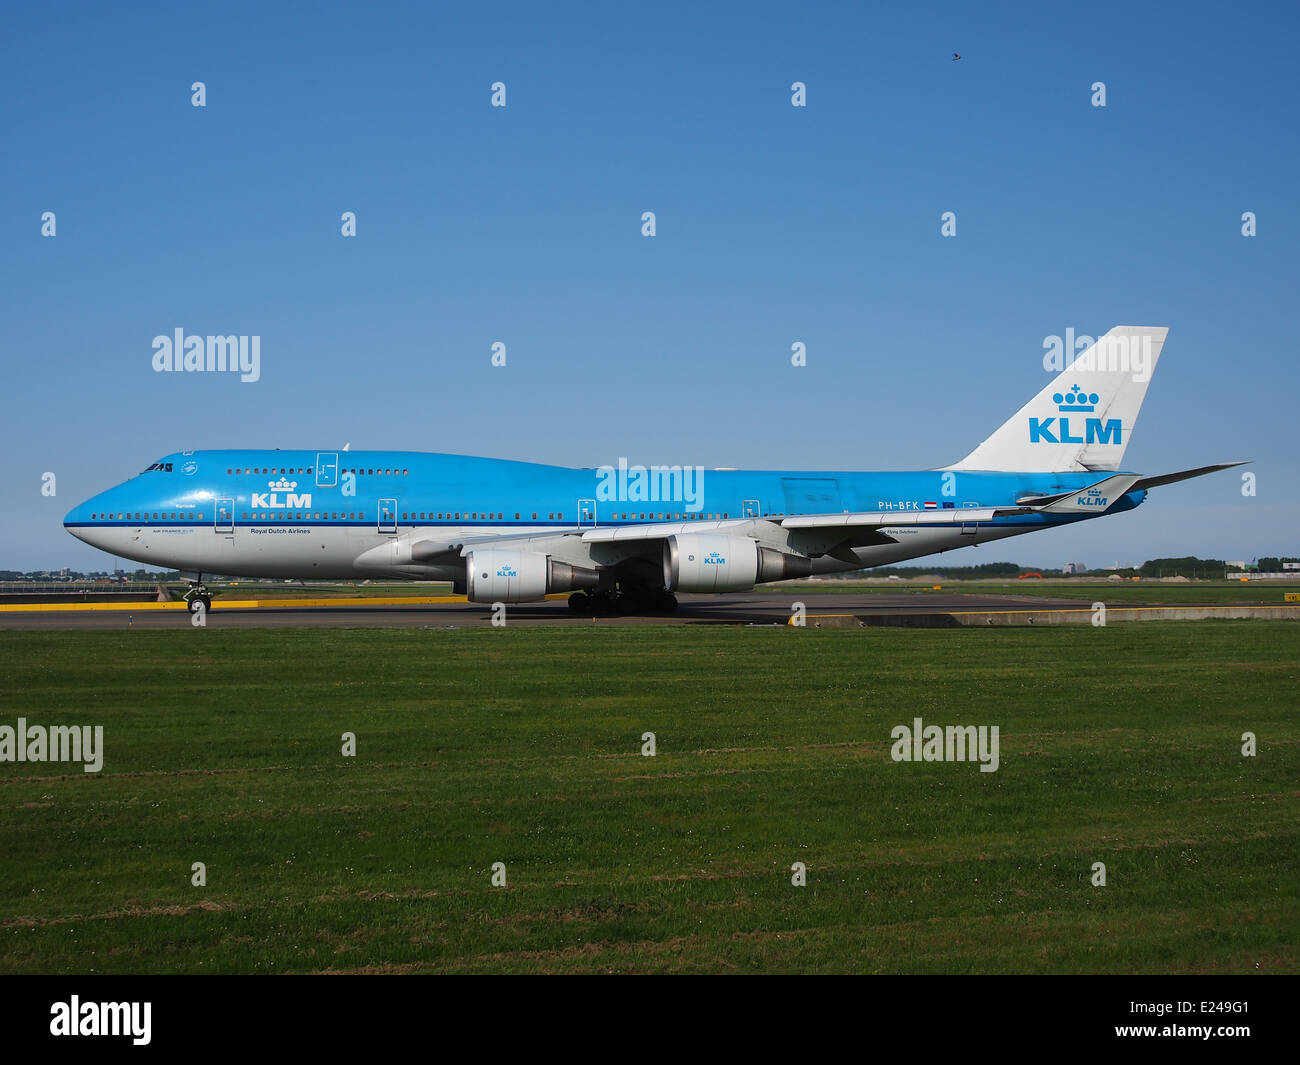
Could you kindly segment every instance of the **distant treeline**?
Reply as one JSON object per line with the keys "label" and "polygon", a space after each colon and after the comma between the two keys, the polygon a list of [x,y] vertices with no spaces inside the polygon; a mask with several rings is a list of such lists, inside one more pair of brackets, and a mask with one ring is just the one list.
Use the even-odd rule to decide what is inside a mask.
{"label": "distant treeline", "polygon": [[[953,579],[1016,578],[1029,569],[1016,563],[1004,562],[961,567],[945,566],[894,566],[880,567],[859,571],[852,575],[915,577],[922,575],[935,575]],[[1032,570],[1045,575],[1061,575],[1062,571],[1058,570]]]}
{"label": "distant treeline", "polygon": [[1196,579],[1223,579],[1227,572],[1227,564],[1224,560],[1204,559],[1190,556],[1181,558],[1161,558],[1147,561],[1139,569],[1140,576],[1150,578],[1178,576]]}
{"label": "distant treeline", "polygon": [[[1229,570],[1226,563],[1221,560],[1189,558],[1164,558],[1147,561],[1138,571],[1143,577],[1182,576],[1193,578],[1220,579],[1242,571],[1237,569]],[[1282,563],[1300,561],[1291,557],[1260,557],[1256,564],[1248,567],[1251,572],[1274,573],[1282,572]]]}
{"label": "distant treeline", "polygon": [[[859,576],[915,578],[924,575],[933,575],[955,580],[1000,578],[1015,579],[1026,573],[1040,574],[1044,577],[1066,577],[1061,569],[1033,568],[1007,562],[962,567],[944,566],[888,566],[859,571],[846,576]],[[1105,567],[1088,571],[1086,575],[1094,578],[1114,573],[1126,577],[1138,576],[1148,578],[1181,576],[1193,579],[1224,579],[1229,573],[1226,561],[1189,556],[1181,558],[1161,558],[1149,560],[1136,569],[1127,567],[1112,568]],[[1292,559],[1260,558],[1257,569],[1266,572],[1281,571],[1281,562]]]}

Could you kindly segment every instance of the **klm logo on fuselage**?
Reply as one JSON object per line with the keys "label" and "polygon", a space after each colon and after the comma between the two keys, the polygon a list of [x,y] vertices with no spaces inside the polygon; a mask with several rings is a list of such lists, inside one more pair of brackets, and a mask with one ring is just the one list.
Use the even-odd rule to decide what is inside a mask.
{"label": "klm logo on fuselage", "polygon": [[[297,494],[292,490],[297,488],[297,482],[291,482],[284,478],[269,482],[268,487],[273,490],[268,493],[251,493],[250,506],[254,508],[277,509],[309,509],[312,505],[311,493]],[[282,499],[280,492],[285,493]]]}
{"label": "klm logo on fuselage", "polygon": [[[1122,424],[1120,419],[1108,419],[1104,421],[1097,417],[1084,418],[1083,436],[1071,433],[1070,418],[1063,416],[1043,419],[1035,417],[1029,418],[1029,437],[1031,443],[1051,443],[1122,444]],[[1054,393],[1052,398],[1061,414],[1093,412],[1101,401],[1098,393],[1085,393],[1076,382],[1067,393]],[[1074,425],[1079,424],[1077,417]]]}

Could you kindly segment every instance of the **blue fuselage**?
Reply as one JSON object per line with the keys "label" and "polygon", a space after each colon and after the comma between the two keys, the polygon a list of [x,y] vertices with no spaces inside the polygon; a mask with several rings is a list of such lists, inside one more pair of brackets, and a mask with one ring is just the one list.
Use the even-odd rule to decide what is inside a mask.
{"label": "blue fuselage", "polygon": [[[739,519],[869,512],[904,515],[909,525],[893,546],[867,548],[817,567],[826,572],[886,563],[1075,521],[1094,515],[1021,513],[955,526],[949,511],[1015,506],[1020,499],[1078,490],[1097,481],[1098,473],[751,471],[627,465],[575,468],[434,453],[231,450],[172,453],[140,474],[78,505],[66,516],[65,525],[75,536],[114,554],[163,567],[251,576],[348,577],[381,572],[414,576],[452,576],[450,567],[376,567],[376,547],[415,536],[474,538],[529,535],[667,522],[714,524]],[[1099,514],[1132,509],[1146,494],[1137,491],[1110,502]],[[927,529],[926,513],[937,516]]]}

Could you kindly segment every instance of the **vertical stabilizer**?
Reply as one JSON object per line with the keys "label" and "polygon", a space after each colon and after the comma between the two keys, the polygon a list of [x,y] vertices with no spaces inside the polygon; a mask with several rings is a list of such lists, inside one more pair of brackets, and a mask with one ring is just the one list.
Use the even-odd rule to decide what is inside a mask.
{"label": "vertical stabilizer", "polygon": [[1076,358],[1060,375],[961,461],[943,469],[1021,472],[1112,471],[1119,469],[1168,331],[1167,327],[1116,326]]}

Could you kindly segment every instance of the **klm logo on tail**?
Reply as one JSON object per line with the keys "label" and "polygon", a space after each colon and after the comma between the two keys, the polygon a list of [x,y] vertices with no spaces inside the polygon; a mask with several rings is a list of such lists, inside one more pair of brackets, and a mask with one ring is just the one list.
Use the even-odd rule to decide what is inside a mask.
{"label": "klm logo on tail", "polygon": [[[1029,443],[1059,443],[1122,444],[1122,425],[1120,419],[1106,419],[1091,417],[1084,419],[1083,436],[1071,435],[1070,419],[1064,416],[1043,418],[1029,417]],[[1076,383],[1067,394],[1054,393],[1052,399],[1060,412],[1082,413],[1094,411],[1100,398],[1096,393],[1084,393]]]}

